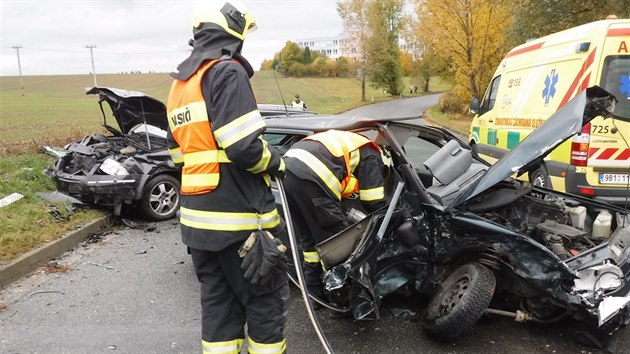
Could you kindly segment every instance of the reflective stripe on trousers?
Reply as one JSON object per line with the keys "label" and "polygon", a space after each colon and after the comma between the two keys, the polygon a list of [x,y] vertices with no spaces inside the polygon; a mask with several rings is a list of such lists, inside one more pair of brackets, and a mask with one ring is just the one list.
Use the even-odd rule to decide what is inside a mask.
{"label": "reflective stripe on trousers", "polygon": [[220,342],[207,342],[202,340],[202,346],[203,354],[215,354],[219,353],[224,354],[239,354],[241,350],[242,345],[244,341],[243,339],[235,339],[235,340]]}
{"label": "reflective stripe on trousers", "polygon": [[258,343],[254,341],[250,338],[248,338],[248,353],[253,354],[281,354],[285,353],[286,349],[286,339],[279,342],[275,343],[268,344]]}
{"label": "reflective stripe on trousers", "polygon": [[319,255],[318,252],[314,251],[310,252],[305,251],[303,252],[304,260],[305,262],[310,263],[319,263],[321,260]]}

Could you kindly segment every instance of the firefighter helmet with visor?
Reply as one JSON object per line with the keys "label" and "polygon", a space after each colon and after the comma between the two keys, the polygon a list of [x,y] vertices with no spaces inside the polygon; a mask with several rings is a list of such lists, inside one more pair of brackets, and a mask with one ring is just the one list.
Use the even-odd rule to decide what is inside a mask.
{"label": "firefighter helmet with visor", "polygon": [[244,40],[246,33],[254,31],[257,27],[253,17],[244,4],[237,0],[224,1],[218,0],[200,0],[195,3],[193,10],[193,15],[192,20],[193,28],[198,29],[205,23],[212,23],[217,25],[231,35],[241,40]]}

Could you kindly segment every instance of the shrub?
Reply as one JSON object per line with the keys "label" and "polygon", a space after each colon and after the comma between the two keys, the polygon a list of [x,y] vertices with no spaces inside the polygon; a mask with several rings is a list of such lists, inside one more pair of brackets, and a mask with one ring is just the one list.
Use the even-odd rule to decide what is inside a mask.
{"label": "shrub", "polygon": [[464,102],[461,98],[452,92],[447,92],[440,97],[439,104],[440,109],[442,112],[456,114],[463,114],[467,113],[468,109],[468,104]]}

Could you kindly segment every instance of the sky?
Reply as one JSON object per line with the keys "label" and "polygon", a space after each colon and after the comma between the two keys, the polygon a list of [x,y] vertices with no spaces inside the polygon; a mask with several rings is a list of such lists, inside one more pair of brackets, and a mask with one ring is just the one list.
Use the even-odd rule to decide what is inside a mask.
{"label": "sky", "polygon": [[[189,53],[188,41],[192,36],[191,14],[194,1],[175,0],[0,0],[0,76],[19,76],[19,65],[24,76],[36,75],[85,74],[93,72],[89,46],[93,46],[94,67],[96,74],[115,73],[134,71],[172,72]],[[244,56],[257,71],[264,59],[272,59],[274,53],[280,51],[288,40],[294,41],[305,38],[336,36],[343,32],[342,22],[336,10],[337,0],[241,0],[253,15],[259,29],[247,35],[243,49]],[[18,66],[18,51],[20,62]]]}

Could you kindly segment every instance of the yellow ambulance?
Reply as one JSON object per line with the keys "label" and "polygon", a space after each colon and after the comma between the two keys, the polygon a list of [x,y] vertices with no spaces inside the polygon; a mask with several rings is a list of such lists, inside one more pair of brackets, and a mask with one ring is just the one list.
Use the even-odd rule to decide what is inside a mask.
{"label": "yellow ambulance", "polygon": [[[616,96],[618,101],[613,115],[630,120],[630,19],[607,19],[586,24],[546,36],[515,47],[505,56],[496,71],[480,103],[476,98],[471,103],[471,109],[476,115],[471,124],[469,135],[471,147],[483,158],[492,163],[504,155],[541,124],[552,114],[580,92],[589,86],[598,85]],[[528,178],[534,184],[565,192],[586,196],[624,206],[630,182],[630,123],[615,119],[598,117],[583,128],[582,133],[565,142],[549,154],[541,166],[529,174]]]}

